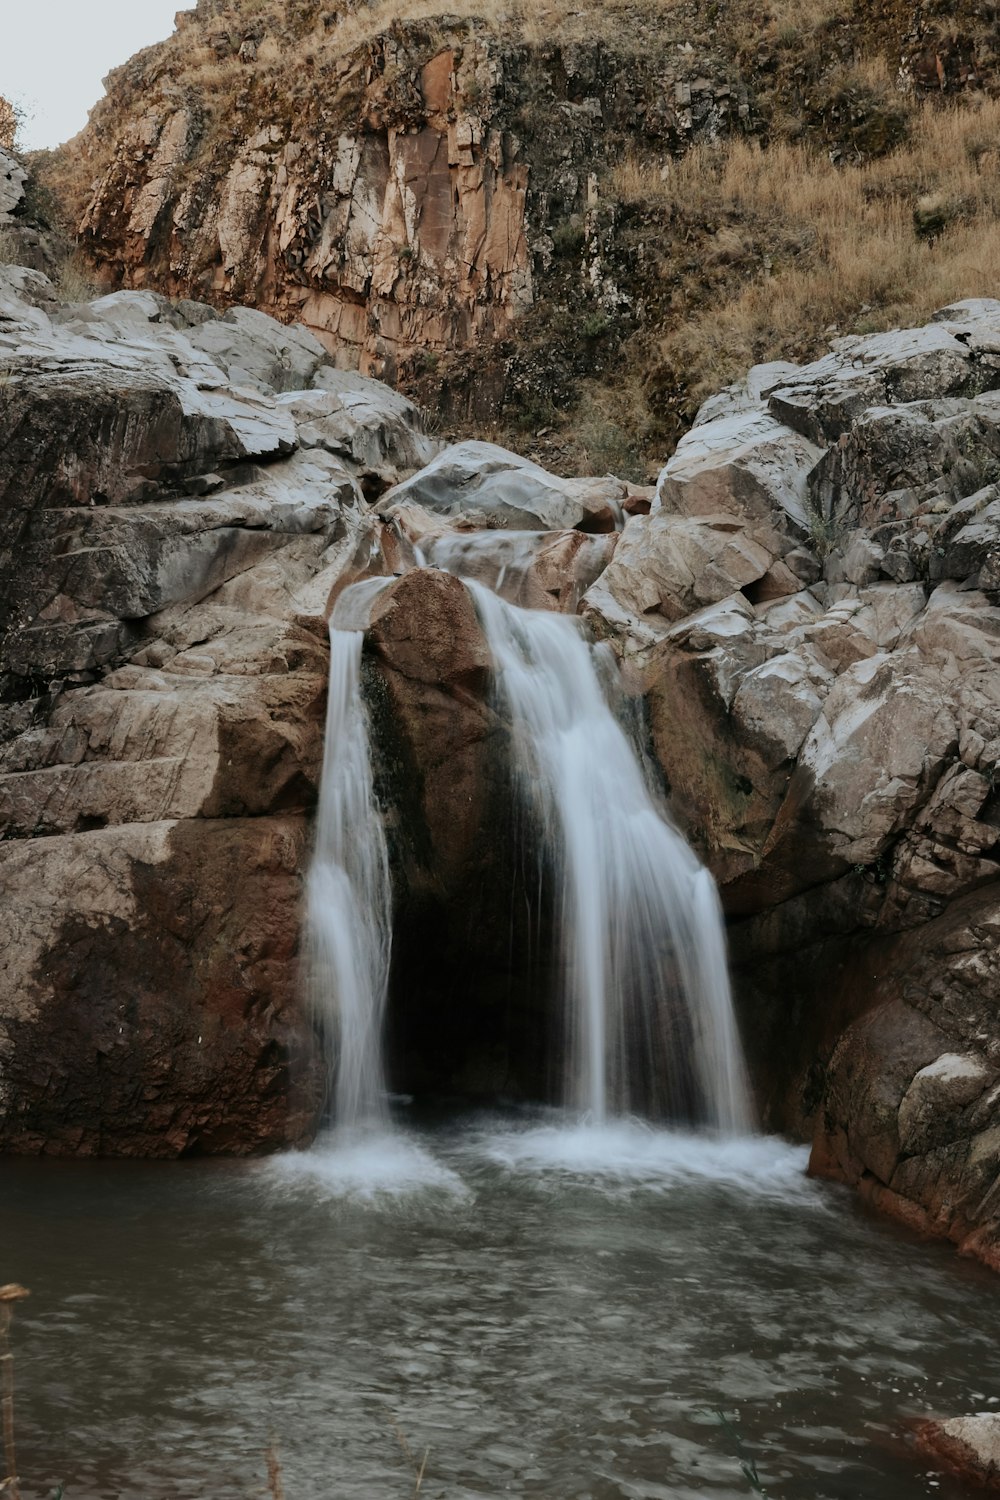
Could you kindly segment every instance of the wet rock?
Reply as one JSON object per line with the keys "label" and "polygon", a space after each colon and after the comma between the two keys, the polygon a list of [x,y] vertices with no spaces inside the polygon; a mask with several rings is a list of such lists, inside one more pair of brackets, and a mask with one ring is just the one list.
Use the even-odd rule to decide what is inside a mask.
{"label": "wet rock", "polygon": [[421,570],[402,577],[376,600],[366,638],[366,669],[393,868],[394,910],[393,978],[388,1031],[389,1062],[398,1087],[464,1099],[547,1097],[553,979],[537,955],[551,951],[548,913],[541,909],[531,873],[538,864],[511,827],[514,802],[507,727],[493,703],[492,663],[470,593],[458,579],[436,570]]}
{"label": "wet rock", "polygon": [[993,1413],[981,1413],[947,1420],[921,1422],[916,1429],[917,1446],[930,1461],[943,1463],[948,1471],[971,1485],[993,1491],[1000,1490],[1000,1416]]}

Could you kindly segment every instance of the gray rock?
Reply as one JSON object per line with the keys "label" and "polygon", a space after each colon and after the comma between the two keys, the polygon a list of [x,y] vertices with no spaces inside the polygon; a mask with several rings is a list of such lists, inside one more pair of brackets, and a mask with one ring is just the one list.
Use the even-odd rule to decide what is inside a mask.
{"label": "gray rock", "polygon": [[8,150],[0,148],[0,228],[12,223],[15,214],[23,205],[28,174],[22,163]]}
{"label": "gray rock", "polygon": [[448,448],[414,476],[387,493],[380,505],[380,513],[390,517],[397,506],[414,503],[454,523],[462,522],[473,527],[506,527],[525,530],[581,530],[595,532],[613,531],[620,522],[628,488],[617,479],[562,479],[548,473],[537,465],[496,445],[480,442],[464,442]]}

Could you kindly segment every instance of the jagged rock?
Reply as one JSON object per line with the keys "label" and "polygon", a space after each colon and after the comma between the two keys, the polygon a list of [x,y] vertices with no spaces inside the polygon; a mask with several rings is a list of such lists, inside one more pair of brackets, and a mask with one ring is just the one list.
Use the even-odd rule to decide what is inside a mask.
{"label": "jagged rock", "polygon": [[493,444],[470,441],[449,447],[417,474],[386,495],[379,509],[382,515],[391,519],[399,505],[416,505],[448,520],[453,527],[469,529],[478,527],[529,530],[579,530],[587,532],[612,532],[620,521],[628,487],[614,479],[560,479],[531,462]]}
{"label": "jagged rock", "polygon": [[28,173],[17,157],[0,146],[0,227],[4,227],[11,223],[14,215],[23,203]]}
{"label": "jagged rock", "polygon": [[[159,1155],[267,1150],[310,1136],[322,1105],[327,1077],[297,976],[301,882],[321,761],[329,602],[346,580],[379,563],[378,526],[361,493],[376,455],[384,485],[433,451],[409,402],[355,375],[342,390],[316,342],[257,313],[228,318],[144,292],[116,294],[60,313],[44,276],[6,267],[0,279],[0,356],[10,374],[0,393],[0,569],[3,575],[0,722],[0,882],[4,891],[0,1009],[0,1145],[17,1151]],[[338,428],[337,452],[300,436],[319,414]],[[206,327],[220,335],[193,342]]]}
{"label": "jagged rock", "polygon": [[[202,142],[202,124],[188,104],[179,105],[172,89],[154,86],[133,118],[118,121],[80,228],[94,256],[141,285],[164,230],[173,244],[170,273],[161,285],[227,302],[267,285],[261,304],[270,312],[303,320],[345,366],[390,374],[400,353],[415,347],[452,348],[502,328],[532,301],[532,275],[525,220],[527,169],[509,132],[485,120],[468,96],[489,87],[491,61],[474,35],[460,55],[446,46],[429,60],[408,57],[402,39],[384,35],[375,42],[377,61],[365,47],[338,59],[339,85],[326,92],[323,136],[306,149],[308,129],[258,115],[212,168],[215,185],[207,197],[190,184],[188,169]],[[258,44],[248,37],[239,48],[239,63],[251,73],[260,66]],[[130,79],[124,69],[115,86],[128,95]],[[116,212],[123,199],[132,205],[126,217]],[[221,336],[213,328],[206,336],[209,347]]]}
{"label": "jagged rock", "polygon": [[706,405],[659,480],[659,509],[628,522],[613,560],[585,597],[582,610],[643,679],[653,744],[671,789],[673,808],[716,872],[729,913],[748,1041],[767,1118],[787,1128],[815,1130],[814,1169],[856,1183],[883,1207],[1000,1265],[1000,1207],[991,1191],[1000,1129],[1000,981],[994,963],[1000,832],[995,785],[1000,756],[1000,654],[995,519],[1000,302],[975,301],[950,307],[925,329],[837,342],[830,354],[806,367],[764,367]]}

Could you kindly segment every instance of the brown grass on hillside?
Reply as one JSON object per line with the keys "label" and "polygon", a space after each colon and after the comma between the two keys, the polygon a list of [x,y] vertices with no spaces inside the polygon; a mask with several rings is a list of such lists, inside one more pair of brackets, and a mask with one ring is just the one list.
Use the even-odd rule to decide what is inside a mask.
{"label": "brown grass on hillside", "polygon": [[750,364],[764,359],[800,356],[831,332],[867,331],[922,322],[935,309],[961,297],[1000,294],[1000,101],[987,101],[976,107],[916,111],[908,145],[889,156],[857,166],[834,166],[826,156],[802,146],[779,142],[768,148],[739,138],[720,146],[697,148],[665,171],[663,163],[622,162],[611,175],[610,190],[624,201],[659,207],[671,225],[708,225],[706,260],[736,266],[742,283],[725,299],[677,325],[662,340],[663,357],[674,368],[688,372],[688,389],[697,397],[740,375]]}

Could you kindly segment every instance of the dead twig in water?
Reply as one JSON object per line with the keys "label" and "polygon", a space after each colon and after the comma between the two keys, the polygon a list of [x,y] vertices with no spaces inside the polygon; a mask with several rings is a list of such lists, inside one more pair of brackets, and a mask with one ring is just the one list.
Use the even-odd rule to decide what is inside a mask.
{"label": "dead twig in water", "polygon": [[12,1500],[21,1500],[17,1473],[14,1432],[14,1392],[13,1359],[9,1338],[14,1304],[30,1295],[26,1288],[16,1284],[8,1284],[0,1288],[0,1365],[2,1369],[2,1391],[4,1464],[7,1476],[0,1486],[0,1492]]}
{"label": "dead twig in water", "polygon": [[415,1486],[413,1492],[414,1500],[420,1495],[430,1451],[429,1447],[425,1448],[422,1458],[418,1464],[402,1430],[395,1420],[390,1419],[399,1444],[415,1476]]}
{"label": "dead twig in water", "polygon": [[269,1489],[272,1500],[285,1500],[280,1463],[276,1442],[272,1437],[266,1452]]}

